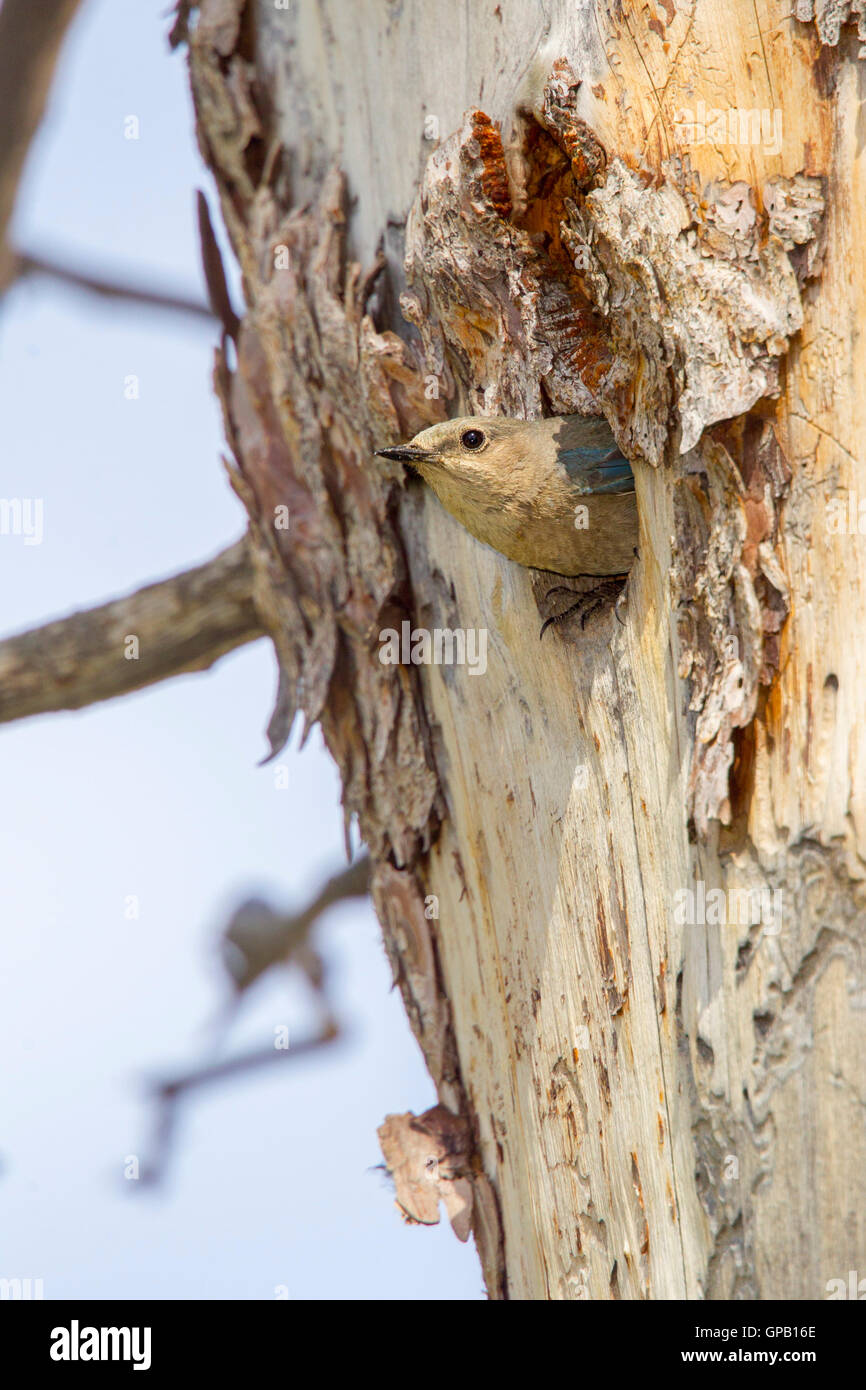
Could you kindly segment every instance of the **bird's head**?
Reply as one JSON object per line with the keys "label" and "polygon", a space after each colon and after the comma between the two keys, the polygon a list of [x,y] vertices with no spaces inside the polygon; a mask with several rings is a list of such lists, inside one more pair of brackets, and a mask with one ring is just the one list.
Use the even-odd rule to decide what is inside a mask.
{"label": "bird's head", "polygon": [[502,417],[489,419],[469,417],[437,423],[422,431],[406,444],[375,450],[378,456],[409,464],[431,482],[448,474],[464,479],[486,471],[486,466],[510,443],[516,443],[519,434],[526,431],[526,422]]}
{"label": "bird's head", "polygon": [[[606,419],[599,417],[559,416],[529,421],[500,417],[466,417],[439,423],[423,430],[407,443],[377,450],[378,456],[412,465],[436,494],[445,508],[479,539],[522,564],[559,573],[624,574],[631,562],[636,541],[635,483],[629,463],[620,452]],[[592,505],[592,530],[578,527],[576,507],[586,516],[589,501]]]}

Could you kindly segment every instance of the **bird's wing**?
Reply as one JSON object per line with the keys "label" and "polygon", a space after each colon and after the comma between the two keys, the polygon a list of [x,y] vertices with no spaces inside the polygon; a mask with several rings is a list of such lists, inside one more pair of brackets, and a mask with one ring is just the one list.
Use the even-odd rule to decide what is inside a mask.
{"label": "bird's wing", "polygon": [[576,446],[558,451],[558,458],[566,470],[572,482],[582,491],[589,493],[626,493],[635,491],[634,478],[630,464],[615,447]]}

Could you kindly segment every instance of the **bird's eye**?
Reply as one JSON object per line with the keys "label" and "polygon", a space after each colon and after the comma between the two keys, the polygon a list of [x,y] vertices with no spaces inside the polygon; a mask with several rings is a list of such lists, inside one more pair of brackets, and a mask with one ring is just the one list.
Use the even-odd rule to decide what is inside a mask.
{"label": "bird's eye", "polygon": [[464,447],[470,450],[477,450],[485,443],[485,435],[481,430],[475,429],[470,429],[463,432],[461,436],[461,442]]}

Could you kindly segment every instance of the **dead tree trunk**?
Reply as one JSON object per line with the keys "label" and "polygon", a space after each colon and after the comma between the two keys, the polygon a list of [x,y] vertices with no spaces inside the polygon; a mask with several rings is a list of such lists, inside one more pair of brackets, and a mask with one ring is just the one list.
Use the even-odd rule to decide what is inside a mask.
{"label": "dead tree trunk", "polygon": [[[321,724],[374,863],[374,892],[391,961],[442,1104],[424,1118],[390,1117],[382,1138],[406,1213],[430,1221],[443,1198],[459,1235],[472,1228],[493,1298],[821,1298],[852,1269],[866,1270],[864,867],[866,832],[866,546],[862,527],[866,287],[859,49],[847,7],[806,0],[645,6],[344,0],[282,6],[269,0],[203,0],[189,43],[199,136],[243,272],[247,305],[234,356],[217,356],[234,484],[249,513],[259,611],[275,641],[283,673],[271,741],[279,747],[297,711]],[[450,414],[603,413],[635,466],[642,537],[622,612],[538,637],[549,582],[478,544],[417,484],[370,453]],[[381,663],[380,633],[411,628],[487,631],[487,668]]]}

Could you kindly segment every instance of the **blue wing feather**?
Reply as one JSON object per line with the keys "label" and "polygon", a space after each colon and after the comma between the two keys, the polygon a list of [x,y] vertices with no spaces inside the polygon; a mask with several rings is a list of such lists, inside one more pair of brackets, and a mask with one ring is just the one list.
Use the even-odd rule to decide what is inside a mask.
{"label": "blue wing feather", "polygon": [[579,447],[558,450],[558,460],[566,470],[570,478],[580,490],[589,493],[625,493],[634,491],[634,479],[631,466],[615,447]]}

